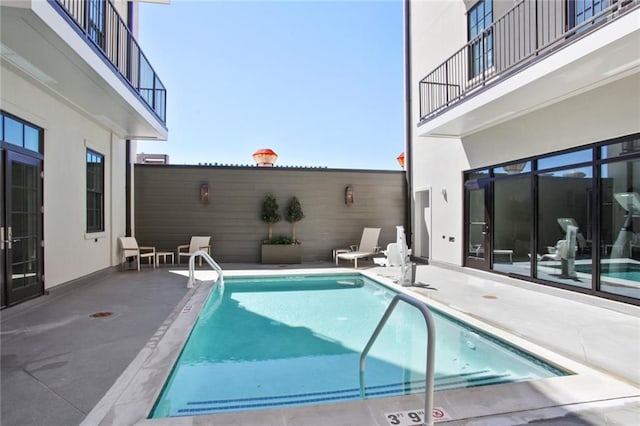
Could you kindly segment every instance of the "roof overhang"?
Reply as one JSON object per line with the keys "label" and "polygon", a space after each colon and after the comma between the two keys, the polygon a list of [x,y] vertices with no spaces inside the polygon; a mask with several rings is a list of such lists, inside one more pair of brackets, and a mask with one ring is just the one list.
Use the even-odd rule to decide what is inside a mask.
{"label": "roof overhang", "polygon": [[633,74],[640,74],[640,59],[639,55],[640,37],[640,9],[636,9],[615,21],[572,43],[540,60],[530,62],[529,66],[485,88],[480,89],[438,115],[419,125],[416,132],[420,136],[461,138],[575,96]]}
{"label": "roof overhang", "polygon": [[70,23],[47,1],[4,1],[0,15],[0,52],[3,64],[40,85],[49,93],[94,119],[124,139],[135,139],[166,140],[168,136],[167,128],[142,100],[130,85],[101,54],[94,45]]}

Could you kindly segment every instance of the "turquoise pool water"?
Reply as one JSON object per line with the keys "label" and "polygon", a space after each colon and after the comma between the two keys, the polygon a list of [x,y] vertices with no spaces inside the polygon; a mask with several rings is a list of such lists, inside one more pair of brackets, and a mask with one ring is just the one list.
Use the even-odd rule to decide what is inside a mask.
{"label": "turquoise pool water", "polygon": [[[608,277],[640,282],[640,265],[633,263],[601,263],[600,270],[601,274],[604,278]],[[591,265],[576,265],[576,271],[591,274]]]}
{"label": "turquoise pool water", "polygon": [[[156,418],[269,408],[273,407],[337,402],[361,398],[359,387],[359,355],[396,292],[360,274],[327,275],[237,278],[226,279],[223,295],[217,287],[207,302],[150,416]],[[529,380],[566,374],[445,314],[433,312],[436,325],[435,389],[441,390]],[[367,357],[366,382],[366,398],[400,395],[424,391],[426,339],[426,325],[417,309],[400,303]]]}
{"label": "turquoise pool water", "polygon": [[[600,271],[602,279],[611,278],[623,279],[624,280],[640,282],[640,264],[635,263],[615,262],[609,263],[601,263],[600,267]],[[577,272],[588,274],[592,274],[592,265],[590,264],[575,264],[575,268]],[[560,269],[562,265],[552,265],[553,268]]]}

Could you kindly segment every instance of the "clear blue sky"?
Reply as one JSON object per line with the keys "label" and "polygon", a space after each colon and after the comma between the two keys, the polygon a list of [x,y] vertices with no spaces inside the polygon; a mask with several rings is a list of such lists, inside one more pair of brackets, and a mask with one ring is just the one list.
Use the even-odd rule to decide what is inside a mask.
{"label": "clear blue sky", "polygon": [[222,164],[253,164],[252,153],[261,148],[272,148],[279,156],[276,165],[340,168],[401,170],[395,158],[404,150],[404,123],[403,10],[402,0],[348,1],[266,1],[172,0],[169,5],[139,3],[139,43],[168,91],[167,122],[170,139],[166,142],[139,142],[138,152],[170,154],[171,164],[217,163]]}

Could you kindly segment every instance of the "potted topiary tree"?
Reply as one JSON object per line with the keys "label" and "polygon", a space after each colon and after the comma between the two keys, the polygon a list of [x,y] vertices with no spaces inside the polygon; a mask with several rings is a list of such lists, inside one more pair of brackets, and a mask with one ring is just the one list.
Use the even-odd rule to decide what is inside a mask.
{"label": "potted topiary tree", "polygon": [[[292,238],[286,237],[273,238],[273,225],[280,221],[281,217],[278,211],[279,207],[275,198],[272,194],[268,194],[263,202],[261,218],[268,226],[268,239],[263,241],[261,249],[261,255],[262,263],[269,264],[282,264],[301,263],[301,247],[295,240],[295,230]],[[297,207],[291,208],[291,202],[288,209],[286,218],[293,224],[297,221],[301,220],[303,216],[299,203],[296,198]],[[292,222],[295,217],[296,220]]]}
{"label": "potted topiary tree", "polygon": [[290,201],[286,213],[285,218],[291,225],[291,238],[294,244],[300,244],[296,237],[296,224],[305,217],[301,207],[301,205],[297,197],[293,196]]}
{"label": "potted topiary tree", "polygon": [[278,212],[279,206],[275,198],[272,194],[268,194],[263,201],[261,219],[267,224],[268,228],[268,240],[266,241],[271,241],[273,237],[273,225],[280,221],[281,217]]}

